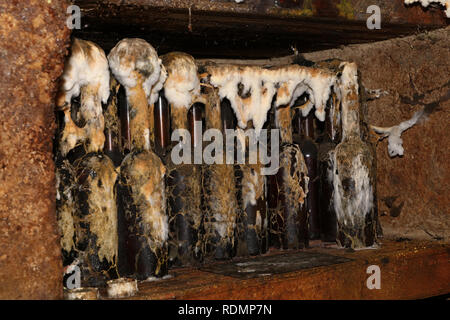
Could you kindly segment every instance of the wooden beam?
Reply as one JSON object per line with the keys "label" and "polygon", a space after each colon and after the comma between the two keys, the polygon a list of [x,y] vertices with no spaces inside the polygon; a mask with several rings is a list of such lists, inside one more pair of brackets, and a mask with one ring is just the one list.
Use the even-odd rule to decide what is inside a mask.
{"label": "wooden beam", "polygon": [[[170,279],[143,283],[139,283],[139,294],[132,299],[288,299],[414,299],[446,294],[450,292],[450,245],[442,242],[407,241],[403,242],[384,241],[380,249],[373,249],[349,252],[349,250],[325,248],[315,248],[304,250],[310,253],[323,253],[349,259],[349,261],[332,265],[316,267],[292,272],[249,279],[244,279],[193,269],[175,269],[170,272],[174,277]],[[366,269],[371,265],[376,265],[380,267],[381,275],[381,289],[368,289],[366,283],[369,276]],[[267,257],[277,253],[271,252]]]}

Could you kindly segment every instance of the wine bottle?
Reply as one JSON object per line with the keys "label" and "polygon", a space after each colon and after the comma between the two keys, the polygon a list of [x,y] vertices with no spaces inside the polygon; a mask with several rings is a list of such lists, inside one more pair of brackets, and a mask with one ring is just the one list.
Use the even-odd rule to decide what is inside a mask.
{"label": "wine bottle", "polygon": [[[117,174],[111,160],[102,153],[105,143],[105,112],[102,108],[102,104],[107,105],[110,92],[110,75],[106,57],[102,49],[92,42],[74,39],[68,64],[62,77],[61,97],[65,97],[62,109],[64,118],[60,123],[58,139],[57,166],[59,204],[57,201],[58,215],[63,228],[63,254],[70,246],[74,253],[72,261],[64,261],[73,267],[77,266],[80,273],[81,286],[95,286],[104,285],[107,280],[117,277],[116,263],[117,255],[117,216],[115,202],[114,186]],[[92,65],[92,70],[86,71],[84,65]],[[79,97],[74,96],[79,92]]]}
{"label": "wine bottle", "polygon": [[318,199],[319,201],[319,188],[318,163],[318,148],[314,141],[314,115],[311,111],[305,118],[302,114],[300,109],[296,109],[294,117],[294,142],[300,146],[306,164],[308,175],[308,193],[306,199],[305,208],[307,212],[309,229],[309,236],[310,240],[315,240],[320,239],[320,218]]}
{"label": "wine bottle", "polygon": [[320,181],[319,194],[319,205],[321,228],[321,238],[323,242],[336,242],[337,230],[337,226],[336,213],[333,204],[333,184],[332,177],[334,152],[336,146],[340,140],[340,102],[334,92],[329,99],[326,106],[326,114],[324,126],[324,131],[319,144],[318,156]]}
{"label": "wine bottle", "polygon": [[[237,195],[239,191],[236,187],[235,166],[231,163],[225,162],[221,164],[213,163],[205,165],[205,171],[203,187],[203,191],[205,206],[205,242],[207,254],[217,260],[224,260],[229,259],[236,255],[237,245],[236,225],[239,207],[238,208]],[[220,101],[217,90],[212,88],[204,88],[206,98],[205,111],[206,129],[220,130],[223,146],[226,146],[226,129],[235,129],[236,121],[233,111],[227,100]],[[219,150],[214,150],[215,154],[225,156],[226,152],[230,152],[234,155],[234,143],[229,151],[225,147]]]}

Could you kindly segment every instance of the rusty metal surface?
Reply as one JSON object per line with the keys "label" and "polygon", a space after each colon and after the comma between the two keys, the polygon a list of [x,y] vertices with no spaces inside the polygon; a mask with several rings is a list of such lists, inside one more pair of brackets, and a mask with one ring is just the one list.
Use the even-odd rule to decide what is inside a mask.
{"label": "rusty metal surface", "polygon": [[[341,249],[321,248],[309,249],[305,252],[329,254],[352,260],[344,263],[307,269],[280,274],[248,279],[241,279],[193,269],[176,269],[171,272],[172,278],[153,282],[139,283],[139,294],[132,299],[415,299],[450,293],[450,244],[434,241],[407,241],[403,242],[385,241],[380,249],[374,250],[351,251]],[[379,265],[381,272],[381,290],[369,290],[366,285],[368,276],[366,268],[371,265]]]}
{"label": "rusty metal surface", "polygon": [[[415,33],[419,29],[431,29],[447,25],[448,21],[440,8],[425,9],[420,6],[405,6],[402,0],[339,0],[299,1],[299,7],[285,8],[275,4],[275,0],[248,0],[238,4],[233,1],[141,0],[75,0],[82,10],[82,29],[75,32],[76,36],[98,42],[108,51],[123,37],[141,37],[153,44],[161,54],[171,51],[181,51],[189,53],[196,57],[231,57],[262,58],[292,54],[291,47],[295,47],[301,52],[306,52],[336,47],[347,44],[377,41]],[[366,25],[366,21],[371,14],[366,13],[367,7],[375,4],[381,8],[382,26],[381,30],[369,30]]]}

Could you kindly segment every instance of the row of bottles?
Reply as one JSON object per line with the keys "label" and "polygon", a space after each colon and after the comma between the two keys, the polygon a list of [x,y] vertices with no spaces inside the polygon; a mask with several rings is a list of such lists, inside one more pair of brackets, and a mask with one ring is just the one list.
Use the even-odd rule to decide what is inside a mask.
{"label": "row of bottles", "polygon": [[[106,280],[122,277],[133,277],[140,280],[167,275],[169,267],[201,264],[206,259],[226,260],[236,256],[252,256],[266,253],[270,247],[281,249],[299,249],[308,247],[311,240],[335,242],[345,247],[371,246],[375,243],[378,229],[375,202],[375,167],[373,151],[364,139],[357,84],[353,64],[345,64],[337,71],[345,75],[337,84],[328,100],[324,124],[318,121],[311,112],[304,116],[302,106],[309,96],[303,95],[292,105],[272,106],[265,129],[280,129],[279,169],[275,175],[262,175],[264,166],[258,156],[249,154],[250,148],[245,145],[247,157],[256,156],[256,164],[234,164],[174,163],[171,153],[181,146],[170,140],[177,129],[188,130],[191,138],[188,157],[195,159],[197,150],[203,150],[203,132],[213,128],[223,134],[223,149],[214,152],[226,152],[226,129],[237,129],[237,120],[229,101],[220,98],[216,89],[196,84],[183,99],[171,92],[173,80],[190,84],[198,72],[193,58],[184,53],[171,53],[159,58],[153,48],[145,41],[138,39],[124,39],[108,54],[109,66],[100,48],[88,41],[74,40],[72,55],[82,53],[88,58],[87,50],[98,50],[103,69],[109,76],[109,98],[105,98],[94,84],[81,86],[80,94],[73,94],[58,104],[60,108],[56,146],[58,220],[61,228],[64,265],[79,265],[83,287],[103,285]],[[236,138],[234,150],[241,147]]]}

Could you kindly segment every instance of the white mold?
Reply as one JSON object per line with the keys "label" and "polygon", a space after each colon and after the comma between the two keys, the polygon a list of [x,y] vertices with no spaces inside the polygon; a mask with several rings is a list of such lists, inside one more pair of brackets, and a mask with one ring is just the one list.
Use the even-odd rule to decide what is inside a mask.
{"label": "white mold", "polygon": [[137,280],[133,279],[125,278],[116,279],[107,281],[107,294],[109,298],[123,298],[130,297],[136,295],[138,291]]}
{"label": "white mold", "polygon": [[447,18],[450,18],[450,0],[404,0],[404,3],[407,4],[412,4],[418,2],[423,6],[427,8],[430,4],[435,3],[439,4],[445,7],[446,9],[445,11]]}

